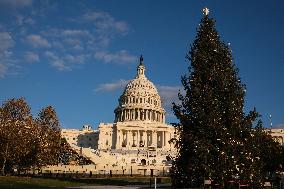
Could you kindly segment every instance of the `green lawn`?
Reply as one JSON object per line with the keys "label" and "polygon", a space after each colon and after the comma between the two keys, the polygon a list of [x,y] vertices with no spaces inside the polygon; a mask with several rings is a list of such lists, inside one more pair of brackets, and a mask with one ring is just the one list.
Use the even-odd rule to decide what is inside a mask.
{"label": "green lawn", "polygon": [[87,185],[84,183],[80,183],[68,181],[62,181],[55,179],[47,179],[39,178],[23,177],[5,176],[1,176],[0,179],[0,188],[3,189],[36,189],[59,188],[64,188],[70,186],[74,186]]}
{"label": "green lawn", "polygon": [[[95,185],[134,185],[149,184],[149,178],[145,177],[128,177],[118,178],[88,179],[78,179],[69,181],[65,180],[61,180],[48,178],[36,178],[26,177],[6,176],[0,176],[0,188],[3,189],[44,189],[51,188],[60,189],[72,186]],[[161,179],[162,183],[169,183],[169,178],[163,178]],[[153,183],[153,179],[152,177],[152,181]]]}

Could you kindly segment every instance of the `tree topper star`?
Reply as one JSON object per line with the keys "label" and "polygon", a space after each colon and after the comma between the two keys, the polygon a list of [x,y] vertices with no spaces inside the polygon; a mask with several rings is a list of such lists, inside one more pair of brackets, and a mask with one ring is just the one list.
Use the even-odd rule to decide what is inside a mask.
{"label": "tree topper star", "polygon": [[206,7],[202,9],[203,13],[203,14],[208,15],[209,13],[209,9]]}

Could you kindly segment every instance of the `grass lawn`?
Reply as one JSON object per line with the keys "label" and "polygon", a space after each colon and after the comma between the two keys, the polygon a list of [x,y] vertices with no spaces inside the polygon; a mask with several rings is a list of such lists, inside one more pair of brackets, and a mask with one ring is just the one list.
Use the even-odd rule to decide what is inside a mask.
{"label": "grass lawn", "polygon": [[[61,180],[53,178],[34,178],[28,177],[6,176],[0,176],[0,188],[3,189],[49,189],[51,188],[60,189],[73,186],[96,185],[134,185],[149,184],[149,177],[130,177],[112,178],[94,179],[96,178],[88,179],[89,178],[84,179],[68,180]],[[169,178],[162,178],[162,183],[169,183]],[[152,177],[152,181],[153,183],[153,179]]]}
{"label": "grass lawn", "polygon": [[55,189],[63,188],[71,186],[78,186],[87,185],[83,183],[79,183],[68,181],[63,181],[55,179],[34,178],[28,177],[23,177],[5,176],[1,176],[0,179],[0,188],[3,189],[38,189],[57,188]]}

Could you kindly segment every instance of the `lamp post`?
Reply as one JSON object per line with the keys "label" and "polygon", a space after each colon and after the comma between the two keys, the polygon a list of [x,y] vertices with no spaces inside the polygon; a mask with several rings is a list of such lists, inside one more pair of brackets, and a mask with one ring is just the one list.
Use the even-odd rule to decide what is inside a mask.
{"label": "lamp post", "polygon": [[270,113],[269,117],[270,125],[270,133],[272,133],[272,115]]}

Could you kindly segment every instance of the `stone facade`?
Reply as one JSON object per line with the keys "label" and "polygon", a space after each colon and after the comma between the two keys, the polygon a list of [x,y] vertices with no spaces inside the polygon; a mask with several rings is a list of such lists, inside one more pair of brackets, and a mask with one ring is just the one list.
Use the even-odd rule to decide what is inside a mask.
{"label": "stone facade", "polygon": [[273,129],[267,129],[267,132],[272,136],[274,140],[278,142],[282,145],[284,145],[284,128],[275,128]]}

